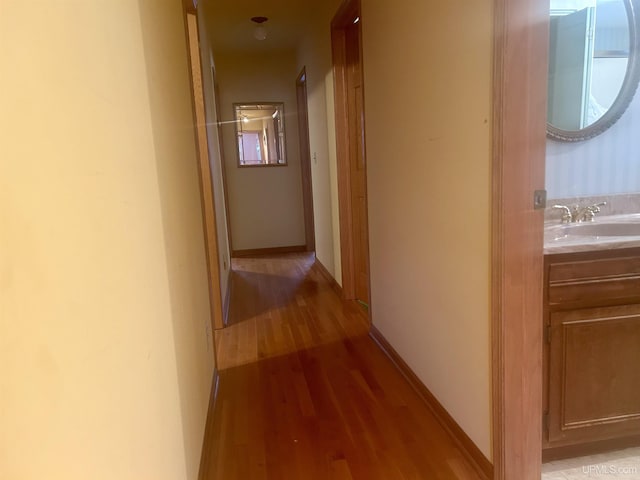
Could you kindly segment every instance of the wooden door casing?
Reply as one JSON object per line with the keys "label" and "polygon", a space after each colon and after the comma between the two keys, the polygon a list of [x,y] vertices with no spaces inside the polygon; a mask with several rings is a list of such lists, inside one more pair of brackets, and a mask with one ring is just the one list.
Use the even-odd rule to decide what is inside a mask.
{"label": "wooden door casing", "polygon": [[336,147],[337,153],[340,238],[340,250],[342,269],[342,290],[344,298],[348,300],[358,299],[369,305],[369,262],[366,175],[366,164],[363,89],[360,0],[346,0],[337,11],[331,24],[332,58],[335,88]]}
{"label": "wooden door casing", "polygon": [[207,123],[202,74],[202,66],[200,58],[200,49],[197,12],[185,12],[185,16],[190,72],[192,101],[194,113],[195,139],[197,148],[199,183],[203,218],[205,249],[207,264],[207,270],[212,327],[216,329],[223,328],[223,303],[220,288],[220,271],[217,232],[212,173],[209,158],[209,147],[206,127]]}
{"label": "wooden door casing", "polygon": [[360,53],[360,22],[349,24],[346,31],[347,85],[349,140],[349,162],[351,187],[352,231],[354,254],[355,291],[356,299],[369,303],[369,280],[368,235],[367,197],[366,180],[366,162],[364,142],[363,101],[363,91],[362,68]]}

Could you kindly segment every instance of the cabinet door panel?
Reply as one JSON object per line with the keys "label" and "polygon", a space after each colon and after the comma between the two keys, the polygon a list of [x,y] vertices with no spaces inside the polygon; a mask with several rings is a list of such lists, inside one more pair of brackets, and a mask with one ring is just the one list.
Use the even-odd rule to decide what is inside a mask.
{"label": "cabinet door panel", "polygon": [[551,313],[550,377],[549,392],[549,444],[566,445],[588,440],[596,440],[640,433],[640,305],[626,305],[622,306],[594,308]]}

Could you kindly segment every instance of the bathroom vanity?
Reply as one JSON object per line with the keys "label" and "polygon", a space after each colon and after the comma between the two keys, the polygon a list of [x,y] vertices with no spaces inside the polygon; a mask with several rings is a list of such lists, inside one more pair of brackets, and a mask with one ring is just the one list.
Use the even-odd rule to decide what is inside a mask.
{"label": "bathroom vanity", "polygon": [[[576,2],[573,9],[560,0],[550,0],[550,31],[547,135],[551,140],[547,146],[547,187],[558,197],[584,191],[595,197],[557,199],[546,212],[544,269],[543,460],[576,456],[640,444],[640,213],[640,200],[637,185],[626,183],[629,178],[636,182],[638,161],[637,148],[636,126],[613,127],[618,121],[631,122],[624,112],[638,108],[632,101],[640,83],[640,20],[637,14],[637,2],[630,0]],[[608,138],[595,138],[609,129],[613,130]]]}
{"label": "bathroom vanity", "polygon": [[[548,226],[545,231],[544,284],[543,459],[548,460],[640,444],[640,215],[628,215],[600,219],[585,224]],[[609,231],[604,227],[607,223],[613,226]]]}

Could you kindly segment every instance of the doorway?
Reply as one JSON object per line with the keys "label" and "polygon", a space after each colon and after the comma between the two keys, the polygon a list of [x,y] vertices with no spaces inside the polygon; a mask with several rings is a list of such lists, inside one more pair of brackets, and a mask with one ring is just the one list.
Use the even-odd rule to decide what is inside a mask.
{"label": "doorway", "polygon": [[313,197],[309,133],[307,93],[306,68],[303,68],[296,80],[297,115],[299,136],[303,199],[306,251],[309,252],[315,251],[315,234],[313,204]]}
{"label": "doorway", "polygon": [[209,160],[209,147],[206,126],[206,113],[203,86],[197,11],[193,8],[187,8],[186,14],[186,24],[192,98],[194,113],[194,119],[198,161],[198,168],[205,237],[205,244],[211,313],[213,328],[218,329],[223,328],[223,303],[220,288],[220,268],[218,256],[218,242],[211,167]]}
{"label": "doorway", "polygon": [[364,131],[363,87],[360,7],[359,0],[351,0],[346,2],[333,19],[332,26],[332,46],[335,88],[338,176],[343,291],[346,299],[354,299],[368,306],[370,301],[369,286],[369,253],[366,174],[366,157]]}

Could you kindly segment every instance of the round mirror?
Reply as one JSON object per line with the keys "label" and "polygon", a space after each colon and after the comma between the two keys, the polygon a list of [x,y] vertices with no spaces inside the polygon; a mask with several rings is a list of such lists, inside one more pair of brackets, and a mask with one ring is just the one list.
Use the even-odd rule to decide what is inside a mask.
{"label": "round mirror", "polygon": [[603,132],[616,122],[628,107],[634,95],[640,80],[640,71],[637,58],[638,40],[634,0],[551,0],[550,24],[547,133],[549,137],[564,141],[579,141],[591,138]]}

